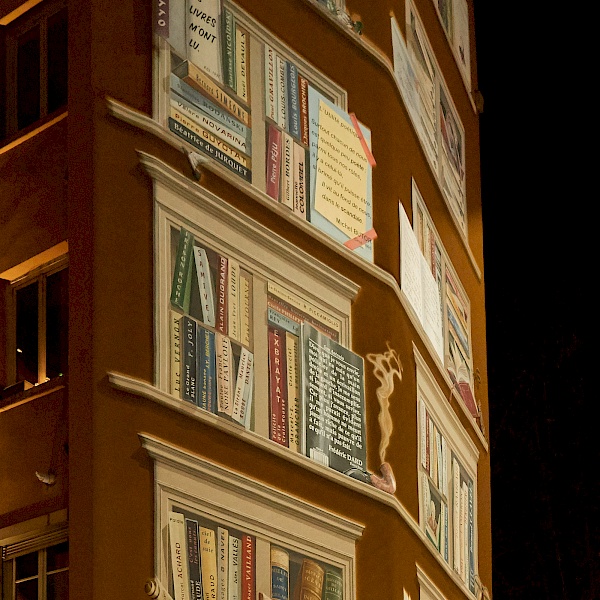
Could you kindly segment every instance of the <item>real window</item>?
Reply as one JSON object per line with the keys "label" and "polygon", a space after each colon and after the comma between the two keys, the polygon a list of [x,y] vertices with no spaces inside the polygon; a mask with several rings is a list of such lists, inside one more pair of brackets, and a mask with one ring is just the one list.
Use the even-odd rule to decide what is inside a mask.
{"label": "real window", "polygon": [[66,0],[50,0],[41,3],[12,20],[5,19],[3,24],[0,28],[1,58],[0,62],[2,89],[0,100],[0,140],[15,138],[17,134],[27,132],[40,122],[63,110],[67,103],[67,59],[68,49]]}
{"label": "real window", "polygon": [[[25,382],[25,386],[39,384],[67,373],[68,367],[68,256],[64,254],[12,279],[9,271],[8,276],[10,283],[7,290],[7,313],[9,326],[7,333],[7,384],[11,385],[20,382]],[[2,273],[0,277],[7,278],[7,273]]]}
{"label": "real window", "polygon": [[2,600],[68,600],[69,545],[66,525],[47,528],[34,534],[18,536],[5,541],[2,547]]}

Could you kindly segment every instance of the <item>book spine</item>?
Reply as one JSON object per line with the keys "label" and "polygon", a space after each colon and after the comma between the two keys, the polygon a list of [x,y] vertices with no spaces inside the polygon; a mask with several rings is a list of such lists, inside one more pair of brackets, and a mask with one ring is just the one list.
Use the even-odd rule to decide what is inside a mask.
{"label": "book spine", "polygon": [[473,482],[469,480],[468,485],[468,573],[469,577],[468,580],[469,588],[474,594],[475,590],[475,576],[474,553],[474,500],[473,496],[474,492]]}
{"label": "book spine", "polygon": [[176,255],[175,266],[172,283],[170,300],[172,305],[179,308],[185,312],[189,309],[189,301],[186,302],[186,289],[190,287],[189,268],[194,240],[192,234],[181,227],[179,240]]}
{"label": "book spine", "polygon": [[419,404],[420,408],[420,427],[421,459],[421,464],[424,469],[428,470],[427,449],[427,414],[425,404],[423,400],[421,399]]}
{"label": "book spine", "polygon": [[[171,108],[178,114],[190,120],[194,126],[201,129],[189,128],[201,135],[211,143],[218,145],[212,140],[217,138],[225,143],[228,149],[231,148],[233,157],[236,158],[240,152],[247,156],[251,154],[251,139],[238,133],[237,131],[221,123],[212,117],[202,112],[190,102],[184,98],[173,95],[170,101]],[[207,137],[203,132],[207,132],[215,137],[213,138]],[[177,118],[176,116],[172,114],[173,118]],[[182,124],[186,124],[182,119]]]}
{"label": "book spine", "polygon": [[460,526],[459,521],[461,512],[460,509],[460,475],[459,466],[457,461],[454,457],[452,462],[453,474],[453,554],[453,567],[455,571],[460,573]]}
{"label": "book spine", "polygon": [[228,578],[228,596],[227,600],[240,600],[241,588],[241,572],[240,551],[241,541],[238,537],[231,535],[229,537],[229,555]]}
{"label": "book spine", "polygon": [[170,117],[193,133],[198,136],[211,146],[217,148],[220,152],[243,165],[249,168],[251,165],[251,159],[247,156],[239,151],[231,144],[225,141],[210,131],[199,125],[180,110],[176,100],[171,104],[170,113]]}
{"label": "book spine", "polygon": [[448,450],[445,438],[441,435],[442,469],[442,477],[441,490],[444,495],[447,499],[448,491]]}
{"label": "book spine", "polygon": [[235,54],[236,58],[236,83],[238,96],[248,105],[250,99],[249,94],[250,87],[249,84],[249,71],[248,67],[249,63],[249,37],[246,30],[236,25],[235,36],[236,50]]}
{"label": "book spine", "polygon": [[267,178],[266,192],[270,197],[277,201],[279,198],[281,161],[280,157],[281,151],[282,132],[273,125],[268,123],[268,135],[266,165],[266,180]]}
{"label": "book spine", "polygon": [[287,130],[287,115],[288,111],[287,106],[287,90],[286,61],[281,56],[277,55],[276,60],[277,92],[278,96],[277,107],[277,117],[276,121],[281,130]]}
{"label": "book spine", "polygon": [[229,577],[228,573],[229,563],[229,532],[227,528],[219,526],[217,530],[218,546],[218,555],[217,559],[218,567],[218,600],[228,600],[228,589]]}
{"label": "book spine", "polygon": [[203,317],[203,322],[212,327],[216,325],[215,316],[215,300],[214,293],[215,287],[212,278],[208,257],[205,249],[195,245],[194,252],[196,271],[198,280],[200,297]]}
{"label": "book spine", "polygon": [[462,580],[466,582],[466,564],[465,547],[467,540],[467,536],[464,534],[467,526],[466,517],[466,496],[465,491],[466,485],[464,481],[463,481],[460,487],[460,516],[459,520],[460,526],[460,536],[459,540],[460,546],[460,570],[459,572]]}
{"label": "book spine", "polygon": [[223,76],[224,83],[228,86],[235,92],[237,91],[236,82],[236,62],[235,19],[233,13],[227,8],[223,6],[222,24],[223,22],[223,42],[222,46]]}
{"label": "book spine", "polygon": [[254,367],[253,354],[250,354],[249,357],[244,378],[244,388],[242,401],[242,405],[240,409],[240,417],[239,421],[245,428],[249,428],[250,416],[252,407],[253,395]]}
{"label": "book spine", "polygon": [[287,415],[287,385],[285,381],[286,374],[285,345],[285,338],[280,330],[269,326],[268,331],[269,361],[270,418],[270,439],[284,446],[288,446]]}
{"label": "book spine", "polygon": [[183,383],[182,398],[192,403],[196,403],[197,382],[196,363],[196,322],[185,314],[182,318],[183,344]]}
{"label": "book spine", "polygon": [[325,572],[324,579],[323,600],[343,600],[343,579],[341,574],[329,568]]}
{"label": "book spine", "polygon": [[271,600],[289,600],[289,555],[287,551],[275,546],[271,546],[270,553],[271,575]]}
{"label": "book spine", "polygon": [[251,139],[251,130],[244,124],[225,110],[223,107],[218,106],[207,97],[181,79],[176,74],[172,73],[170,79],[170,85],[172,92],[185,99],[202,112],[231,129],[246,139]]}
{"label": "book spine", "polygon": [[255,600],[256,596],[256,573],[255,540],[253,536],[245,534],[242,537],[242,594],[241,596],[242,600]]}
{"label": "book spine", "polygon": [[252,312],[253,304],[252,300],[253,288],[252,274],[242,268],[240,271],[240,322],[240,330],[241,342],[245,347],[250,347],[252,338],[251,332],[252,328]]}
{"label": "book spine", "polygon": [[292,319],[269,306],[267,310],[267,317],[268,323],[280,329],[299,337],[300,333],[300,322]]}
{"label": "book spine", "polygon": [[199,526],[196,520],[185,518],[187,537],[188,568],[190,581],[190,594],[191,600],[203,600],[200,560],[199,541]]}
{"label": "book spine", "polygon": [[198,359],[197,364],[198,396],[198,405],[209,412],[216,413],[216,402],[217,394],[215,370],[216,370],[215,336],[214,332],[210,331],[199,325],[198,324],[197,329]]}
{"label": "book spine", "polygon": [[170,328],[171,336],[171,358],[170,381],[170,393],[181,399],[181,376],[182,372],[181,355],[181,324],[182,316],[175,312],[171,312]]}
{"label": "book spine", "polygon": [[227,290],[228,294],[228,333],[231,339],[240,342],[240,267],[238,261],[228,258],[228,286]]}
{"label": "book spine", "polygon": [[281,168],[281,192],[279,197],[281,202],[289,208],[293,210],[294,198],[294,176],[293,161],[294,155],[293,151],[294,145],[293,139],[290,134],[283,132],[282,137]]}
{"label": "book spine", "polygon": [[188,564],[186,553],[186,533],[184,516],[179,513],[170,511],[169,514],[169,535],[171,555],[171,562],[173,578],[174,600],[191,600],[190,596]]}
{"label": "book spine", "polygon": [[[197,134],[184,125],[178,120],[169,116],[169,129],[174,133],[186,141],[205,154],[215,159],[229,170],[238,175],[248,182],[252,182],[252,173],[250,167],[232,158],[217,147],[206,141],[203,136]],[[249,163],[246,159],[244,162]]]}
{"label": "book spine", "polygon": [[226,335],[228,334],[228,258],[219,254],[217,291],[217,304],[216,325],[216,329],[220,332]]}
{"label": "book spine", "polygon": [[241,414],[243,407],[243,399],[245,380],[247,374],[248,364],[251,354],[246,348],[242,348],[235,384],[232,403],[232,410],[231,415],[234,420],[243,424],[243,418]]}
{"label": "book spine", "polygon": [[303,219],[307,220],[308,212],[307,213],[306,192],[307,186],[306,175],[306,152],[305,148],[296,142],[294,142],[294,197],[293,210],[296,215]]}
{"label": "book spine", "polygon": [[243,106],[234,99],[217,84],[211,80],[208,76],[187,60],[183,65],[174,69],[174,73],[199,92],[208,96],[208,98],[226,110],[237,119],[241,121],[245,126],[250,126],[250,114]]}
{"label": "book spine", "polygon": [[231,386],[231,374],[232,353],[231,342],[227,336],[217,333],[215,340],[216,350],[218,411],[224,415],[231,416],[232,409]]}
{"label": "book spine", "polygon": [[288,114],[287,128],[289,132],[296,140],[300,141],[301,137],[300,114],[298,80],[298,71],[296,66],[292,63],[288,61],[286,67],[287,100]]}
{"label": "book spine", "polygon": [[319,564],[309,559],[303,559],[298,578],[297,587],[298,590],[296,600],[321,600],[324,577],[324,570]]}
{"label": "book spine", "polygon": [[275,123],[277,119],[277,94],[276,89],[277,87],[275,71],[276,62],[275,51],[269,46],[265,44],[265,116]]}
{"label": "book spine", "polygon": [[200,527],[200,544],[201,566],[204,600],[218,600],[218,582],[217,559],[215,531],[209,528],[204,527]]}
{"label": "book spine", "polygon": [[300,74],[298,78],[299,98],[300,124],[301,135],[300,140],[304,146],[308,147],[309,141],[309,124],[308,101],[308,81],[303,77]]}
{"label": "book spine", "polygon": [[301,419],[300,415],[301,407],[299,377],[299,360],[298,347],[299,341],[298,337],[288,332],[285,333],[286,343],[287,388],[288,406],[288,416],[289,448],[300,453],[300,431]]}
{"label": "book spine", "polygon": [[307,314],[281,300],[269,296],[267,302],[267,306],[283,316],[295,322],[300,326],[305,321],[307,321],[317,329],[332,339],[338,342],[339,336],[339,332],[331,328],[319,321],[317,317]]}

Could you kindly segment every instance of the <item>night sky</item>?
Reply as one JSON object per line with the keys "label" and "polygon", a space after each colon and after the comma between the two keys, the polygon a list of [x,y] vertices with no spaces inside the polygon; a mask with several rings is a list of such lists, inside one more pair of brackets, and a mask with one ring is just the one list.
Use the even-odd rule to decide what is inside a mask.
{"label": "night sky", "polygon": [[598,191],[585,185],[587,163],[582,138],[590,126],[590,112],[576,88],[573,66],[578,63],[576,32],[567,35],[566,12],[539,5],[505,4],[500,14],[498,4],[475,0],[479,85],[485,101],[481,121],[482,189],[483,206],[492,479],[493,576],[494,599],[596,600],[600,598],[600,504],[597,491],[600,433],[587,387],[586,368],[590,363],[589,330],[597,325],[597,312],[592,309],[596,278],[588,229]]}

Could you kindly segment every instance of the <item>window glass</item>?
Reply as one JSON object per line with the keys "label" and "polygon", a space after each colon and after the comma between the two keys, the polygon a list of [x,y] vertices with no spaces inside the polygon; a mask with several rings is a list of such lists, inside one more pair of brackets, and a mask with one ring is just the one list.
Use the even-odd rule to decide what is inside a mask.
{"label": "window glass", "polygon": [[36,576],[38,572],[38,552],[32,552],[16,558],[16,580],[20,580]]}
{"label": "window glass", "polygon": [[67,103],[67,10],[66,7],[48,19],[48,51],[47,56],[48,66],[48,113],[51,113]]}
{"label": "window glass", "polygon": [[15,589],[16,593],[15,600],[38,600],[38,579],[32,579],[17,584]]}
{"label": "window glass", "polygon": [[17,47],[17,116],[18,128],[21,129],[37,121],[40,117],[40,28],[36,26],[26,32],[18,38]]}
{"label": "window glass", "polygon": [[61,571],[59,572],[48,575],[47,581],[46,600],[68,600],[68,571]]}
{"label": "window glass", "polygon": [[16,351],[17,381],[25,380],[34,383],[38,383],[38,282],[36,281],[16,291],[16,304],[17,342]]}
{"label": "window glass", "polygon": [[65,542],[58,544],[47,549],[47,572],[50,572],[69,567],[69,548],[68,541]]}
{"label": "window glass", "polygon": [[68,268],[47,276],[46,298],[46,376],[51,379],[67,372],[68,340]]}

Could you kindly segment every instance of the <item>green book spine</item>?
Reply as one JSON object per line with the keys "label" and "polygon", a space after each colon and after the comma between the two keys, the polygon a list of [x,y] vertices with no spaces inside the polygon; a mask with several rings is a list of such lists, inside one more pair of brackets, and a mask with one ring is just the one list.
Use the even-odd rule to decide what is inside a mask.
{"label": "green book spine", "polygon": [[224,83],[228,86],[235,92],[237,92],[236,79],[236,63],[235,50],[236,46],[235,33],[235,19],[231,11],[224,7],[223,10],[223,44],[222,48],[223,54]]}
{"label": "green book spine", "polygon": [[176,255],[175,266],[173,276],[170,301],[172,305],[179,308],[185,312],[189,310],[189,302],[191,290],[192,260],[193,245],[194,239],[192,234],[183,228],[181,228],[179,240]]}

